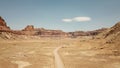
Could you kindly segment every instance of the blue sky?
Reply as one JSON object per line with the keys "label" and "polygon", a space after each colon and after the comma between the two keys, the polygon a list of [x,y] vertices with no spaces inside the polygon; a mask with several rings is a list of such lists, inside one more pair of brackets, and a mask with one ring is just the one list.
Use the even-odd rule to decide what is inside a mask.
{"label": "blue sky", "polygon": [[[120,20],[120,0],[0,0],[0,16],[2,16],[6,21],[9,26],[13,29],[23,29],[25,26],[30,25],[34,25],[35,27],[51,29],[60,29],[64,31],[73,31],[82,30],[86,31],[98,29],[104,27],[110,27],[112,26]],[[85,18],[83,21],[83,17]],[[87,21],[86,19],[87,17]]]}

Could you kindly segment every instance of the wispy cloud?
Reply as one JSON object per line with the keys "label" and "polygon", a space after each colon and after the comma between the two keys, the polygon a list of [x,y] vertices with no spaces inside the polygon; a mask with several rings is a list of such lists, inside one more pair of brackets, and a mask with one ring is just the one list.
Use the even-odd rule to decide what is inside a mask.
{"label": "wispy cloud", "polygon": [[69,19],[65,18],[67,19],[62,19],[63,22],[80,22],[91,21],[91,18],[89,17],[76,17]]}
{"label": "wispy cloud", "polygon": [[67,22],[72,22],[72,19],[62,19],[62,21]]}
{"label": "wispy cloud", "polygon": [[79,22],[86,21],[90,21],[92,19],[89,17],[76,17],[71,20]]}

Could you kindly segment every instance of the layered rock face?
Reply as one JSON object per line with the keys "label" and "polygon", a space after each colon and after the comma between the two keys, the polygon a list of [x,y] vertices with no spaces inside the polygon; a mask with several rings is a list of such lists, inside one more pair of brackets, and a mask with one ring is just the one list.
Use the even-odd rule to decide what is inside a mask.
{"label": "layered rock face", "polygon": [[37,33],[34,35],[40,35],[42,37],[67,37],[68,35],[68,33],[66,33],[60,30],[54,30],[42,29],[36,29]]}
{"label": "layered rock face", "polygon": [[10,30],[10,29],[6,24],[5,20],[0,16],[0,30],[3,31]]}

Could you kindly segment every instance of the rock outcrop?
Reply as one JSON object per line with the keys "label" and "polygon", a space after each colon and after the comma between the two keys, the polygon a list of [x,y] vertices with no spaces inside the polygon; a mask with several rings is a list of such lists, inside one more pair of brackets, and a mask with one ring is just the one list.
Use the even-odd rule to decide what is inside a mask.
{"label": "rock outcrop", "polygon": [[22,30],[24,31],[34,31],[34,26],[33,25],[29,25],[25,27],[26,28]]}
{"label": "rock outcrop", "polygon": [[102,44],[104,44],[103,49],[109,49],[113,51],[114,52],[115,50],[115,52],[120,54],[120,22],[119,22],[112,27],[108,29],[100,34],[101,39],[104,39],[104,43]]}
{"label": "rock outcrop", "polygon": [[87,36],[88,34],[86,32],[82,31],[77,31],[73,32],[69,32],[69,35],[72,37],[76,37],[83,36]]}
{"label": "rock outcrop", "polygon": [[[108,39],[107,40],[107,43],[116,43],[114,42],[118,43],[120,40],[120,22],[119,22],[116,24],[108,30],[104,36],[104,38]],[[119,42],[119,44],[120,44],[120,43]]]}
{"label": "rock outcrop", "polygon": [[120,22],[119,22],[116,24],[107,31],[109,32],[106,32],[105,37],[106,38],[111,36],[114,35],[118,34],[120,31]]}
{"label": "rock outcrop", "polygon": [[10,30],[10,27],[8,27],[4,19],[0,16],[0,31],[3,31]]}
{"label": "rock outcrop", "polygon": [[28,35],[34,35],[36,31],[35,30],[33,25],[27,25],[23,30],[19,32],[19,34]]}
{"label": "rock outcrop", "polygon": [[69,34],[72,38],[73,37],[86,36],[95,36],[105,31],[106,29],[107,31],[107,28],[104,28],[96,30],[92,31],[90,31],[84,32],[86,31],[81,31],[69,32]]}

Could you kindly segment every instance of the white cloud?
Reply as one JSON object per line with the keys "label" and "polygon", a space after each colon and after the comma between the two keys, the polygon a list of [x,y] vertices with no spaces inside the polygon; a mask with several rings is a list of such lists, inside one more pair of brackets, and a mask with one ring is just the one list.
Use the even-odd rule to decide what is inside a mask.
{"label": "white cloud", "polygon": [[72,21],[76,22],[80,22],[91,21],[91,18],[89,17],[73,17],[75,18],[67,19],[62,19],[63,22],[74,22]]}
{"label": "white cloud", "polygon": [[73,17],[73,21],[81,22],[86,21],[90,21],[92,19],[89,17],[75,17],[74,19]]}
{"label": "white cloud", "polygon": [[63,22],[72,22],[72,19],[62,19]]}

